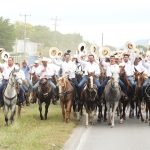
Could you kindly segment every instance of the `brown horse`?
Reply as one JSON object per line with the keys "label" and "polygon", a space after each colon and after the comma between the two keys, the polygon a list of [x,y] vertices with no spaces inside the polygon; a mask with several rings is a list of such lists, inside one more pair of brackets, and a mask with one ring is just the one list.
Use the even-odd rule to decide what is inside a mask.
{"label": "brown horse", "polygon": [[82,101],[86,111],[86,126],[88,126],[89,122],[92,124],[94,124],[94,115],[96,115],[97,106],[98,96],[97,88],[95,84],[94,85],[95,77],[94,79],[95,73],[91,72],[93,73],[88,73],[88,79],[87,84],[81,93],[81,101]]}
{"label": "brown horse", "polygon": [[[145,76],[144,72],[139,72],[136,70],[134,74],[135,76],[136,85],[135,90],[135,97],[137,106],[136,107],[136,114],[137,118],[141,117],[141,121],[143,122],[144,121],[141,109],[142,97],[143,99],[142,92],[143,88],[142,87],[144,82],[146,78],[146,74]],[[137,112],[137,108],[138,106],[139,110]]]}
{"label": "brown horse", "polygon": [[130,94],[131,96],[127,99],[126,100],[123,96],[121,99],[121,103],[123,104],[123,111],[120,105],[119,109],[120,107],[120,115],[122,115],[122,116],[125,121],[126,117],[125,111],[128,104],[130,104],[131,107],[130,110],[129,116],[131,119],[132,113],[134,110],[134,102],[132,100],[134,91],[133,90],[132,86],[127,77],[125,70],[125,66],[120,66],[120,74],[119,72],[120,78],[124,83],[127,88],[127,91],[131,93]]}
{"label": "brown horse", "polygon": [[[47,119],[48,109],[50,105],[51,101],[52,98],[54,93],[51,87],[48,82],[48,79],[46,78],[42,78],[39,83],[39,86],[36,92],[37,100],[38,98],[38,103],[39,107],[40,115],[41,120],[45,119],[45,120]],[[42,103],[45,103],[45,113],[43,118],[42,111]]]}
{"label": "brown horse", "polygon": [[74,89],[67,77],[63,76],[64,77],[60,77],[58,80],[59,93],[61,108],[62,108],[62,112],[63,118],[66,123],[69,122],[70,118],[70,115],[73,102],[74,94]]}

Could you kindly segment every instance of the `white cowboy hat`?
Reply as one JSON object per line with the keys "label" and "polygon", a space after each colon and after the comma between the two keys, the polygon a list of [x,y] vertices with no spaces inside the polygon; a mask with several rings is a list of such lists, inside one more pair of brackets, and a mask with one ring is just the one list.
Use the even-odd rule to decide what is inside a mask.
{"label": "white cowboy hat", "polygon": [[2,52],[1,57],[4,61],[7,61],[10,56],[10,55],[7,51],[3,51],[5,52]]}
{"label": "white cowboy hat", "polygon": [[48,61],[50,60],[48,58],[44,57],[40,60],[43,61],[49,62]]}

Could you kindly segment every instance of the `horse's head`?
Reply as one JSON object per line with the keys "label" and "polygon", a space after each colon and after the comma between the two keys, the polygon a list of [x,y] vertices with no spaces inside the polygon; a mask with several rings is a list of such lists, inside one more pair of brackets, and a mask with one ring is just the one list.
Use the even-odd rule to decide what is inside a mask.
{"label": "horse's head", "polygon": [[40,78],[39,85],[40,86],[39,90],[40,88],[39,92],[41,89],[42,93],[48,93],[48,92],[50,89],[50,87],[48,83],[48,79],[46,78],[42,78],[41,80]]}
{"label": "horse's head", "polygon": [[119,73],[120,77],[124,77],[126,74],[125,70],[125,66],[121,66],[120,64],[119,69],[120,67],[120,72]]}
{"label": "horse's head", "polygon": [[119,74],[115,73],[113,73],[111,79],[111,87],[115,88],[119,87]]}
{"label": "horse's head", "polygon": [[58,82],[58,85],[60,93],[63,91],[66,91],[67,87],[67,82],[68,80],[66,76],[63,76],[59,78],[57,82]]}
{"label": "horse's head", "polygon": [[93,89],[94,85],[94,80],[95,72],[90,72],[89,74],[88,72],[88,77],[87,86],[89,89]]}
{"label": "horse's head", "polygon": [[15,86],[20,87],[23,83],[21,75],[18,69],[14,68],[10,74],[9,79],[9,83],[13,86]]}
{"label": "horse's head", "polygon": [[138,72],[137,69],[134,73],[135,80],[137,83],[137,87],[142,87],[142,86],[144,82],[147,77],[146,73],[145,75],[144,72]]}

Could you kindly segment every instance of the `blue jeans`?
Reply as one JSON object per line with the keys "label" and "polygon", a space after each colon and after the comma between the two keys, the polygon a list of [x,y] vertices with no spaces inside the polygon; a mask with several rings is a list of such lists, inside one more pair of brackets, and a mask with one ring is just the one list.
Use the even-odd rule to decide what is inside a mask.
{"label": "blue jeans", "polygon": [[3,92],[8,83],[8,80],[3,79],[2,82],[2,84],[0,86],[0,103],[3,103],[4,102],[3,97]]}
{"label": "blue jeans", "polygon": [[[51,86],[54,91],[56,88],[55,84],[50,80],[52,79],[48,79],[48,81]],[[32,90],[35,91],[39,86],[39,81],[34,85],[32,86]]]}
{"label": "blue jeans", "polygon": [[[82,88],[85,83],[87,82],[88,78],[88,76],[84,76],[78,85],[79,88]],[[100,86],[101,86],[98,78],[96,76],[95,81],[95,83],[98,89]]]}
{"label": "blue jeans", "polygon": [[[105,88],[105,87],[107,84],[110,78],[108,77],[106,77],[104,81],[102,83],[100,87],[100,96],[101,96]],[[127,90],[127,89],[124,83],[119,79],[119,84],[120,86],[122,91],[127,95],[128,95]]]}
{"label": "blue jeans", "polygon": [[[80,96],[81,88],[82,90],[84,84],[87,82],[88,78],[88,76],[84,76],[81,80],[79,84],[78,85],[79,90],[79,94]],[[98,77],[95,77],[95,83],[98,89],[98,96],[100,93],[100,89],[101,87]]]}
{"label": "blue jeans", "polygon": [[135,86],[136,84],[133,76],[129,76],[127,77],[129,81],[130,82],[133,89],[135,89]]}

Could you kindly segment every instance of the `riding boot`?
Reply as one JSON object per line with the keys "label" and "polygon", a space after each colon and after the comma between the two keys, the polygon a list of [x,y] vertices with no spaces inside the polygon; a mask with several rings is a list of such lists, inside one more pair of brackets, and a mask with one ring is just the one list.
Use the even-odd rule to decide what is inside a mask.
{"label": "riding boot", "polygon": [[30,101],[32,104],[36,103],[37,100],[36,91],[32,91],[31,95],[32,97]]}

